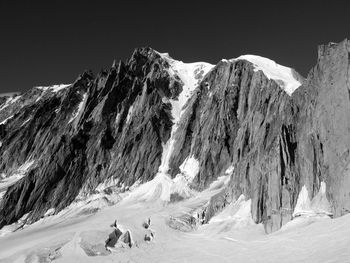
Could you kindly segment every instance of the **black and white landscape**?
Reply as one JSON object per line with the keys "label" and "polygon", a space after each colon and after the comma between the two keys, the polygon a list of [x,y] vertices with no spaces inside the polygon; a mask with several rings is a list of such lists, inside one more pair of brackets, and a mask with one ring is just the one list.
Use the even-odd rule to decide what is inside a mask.
{"label": "black and white landscape", "polygon": [[60,0],[10,1],[0,0],[0,263],[156,262],[325,263],[350,263],[350,2],[276,1],[160,1]]}
{"label": "black and white landscape", "polygon": [[263,57],[251,55],[220,61],[215,65],[203,62],[185,63],[150,48],[137,48],[126,62],[114,62],[111,68],[100,72],[95,76],[90,72],[83,72],[72,84],[33,88],[22,94],[3,97],[0,110],[1,146],[0,150],[1,170],[0,238],[1,258],[6,262],[108,262],[115,260],[126,262],[225,262],[234,260],[238,262],[301,262],[345,262],[349,260],[350,228],[350,134],[350,40],[318,46],[318,61],[305,79],[294,70]]}

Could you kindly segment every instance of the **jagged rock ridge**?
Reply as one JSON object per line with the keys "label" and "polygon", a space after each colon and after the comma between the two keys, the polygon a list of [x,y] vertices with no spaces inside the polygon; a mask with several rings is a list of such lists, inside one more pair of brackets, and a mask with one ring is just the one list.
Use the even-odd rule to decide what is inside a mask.
{"label": "jagged rock ridge", "polygon": [[208,219],[228,203],[242,195],[251,200],[252,217],[256,223],[264,222],[267,233],[276,230],[292,218],[299,194],[304,184],[309,191],[310,199],[317,195],[322,182],[326,184],[326,196],[331,204],[333,214],[339,216],[349,211],[349,170],[350,126],[348,117],[350,108],[349,67],[350,55],[349,41],[320,47],[318,63],[304,82],[301,77],[295,77],[296,81],[304,83],[295,92],[288,94],[281,87],[281,83],[257,68],[255,64],[245,59],[222,60],[208,72],[198,72],[198,86],[191,94],[178,120],[173,117],[174,105],[186,85],[177,72],[173,71],[170,57],[148,48],[136,49],[130,60],[125,63],[114,64],[110,70],[100,72],[95,78],[89,71],[82,74],[71,86],[57,90],[32,89],[0,111],[0,120],[7,120],[2,126],[0,155],[3,173],[9,175],[25,162],[31,160],[35,162],[28,174],[7,189],[0,203],[0,227],[12,223],[29,212],[31,221],[38,220],[49,208],[62,209],[80,195],[85,195],[94,191],[99,184],[110,178],[114,178],[119,186],[149,181],[156,175],[161,164],[164,146],[172,135],[174,141],[166,172],[173,178],[179,173],[181,165],[190,157],[198,160],[198,170],[192,182],[192,188],[202,190],[230,167],[234,167],[229,185],[225,191],[212,198],[207,210]]}

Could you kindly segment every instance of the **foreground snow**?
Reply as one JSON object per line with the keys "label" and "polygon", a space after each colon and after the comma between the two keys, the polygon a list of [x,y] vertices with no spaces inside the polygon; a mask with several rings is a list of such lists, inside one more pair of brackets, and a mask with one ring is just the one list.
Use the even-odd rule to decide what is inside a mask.
{"label": "foreground snow", "polygon": [[[55,262],[210,262],[346,262],[350,257],[350,214],[333,220],[328,217],[299,217],[285,225],[281,230],[269,235],[265,234],[262,224],[257,225],[252,221],[250,213],[250,200],[246,200],[243,195],[206,224],[193,229],[189,232],[184,232],[170,227],[170,219],[180,219],[195,213],[209,201],[210,197],[218,193],[227,182],[227,176],[223,176],[206,190],[180,202],[170,203],[165,206],[152,201],[138,200],[134,192],[141,192],[142,185],[135,188],[133,192],[121,194],[122,201],[112,206],[106,206],[96,213],[81,213],[81,208],[91,205],[91,200],[101,207],[104,197],[89,198],[87,202],[73,205],[65,211],[56,215],[45,218],[34,224],[23,229],[0,238],[0,256],[1,262],[47,262],[44,260],[55,260]],[[105,249],[104,243],[111,231],[110,225],[116,218],[119,229],[131,231],[134,243],[132,248],[117,248],[111,253]],[[156,237],[150,242],[144,241],[144,237],[148,232],[142,225],[147,218],[151,218],[151,228]],[[161,183],[163,179],[155,182]]]}

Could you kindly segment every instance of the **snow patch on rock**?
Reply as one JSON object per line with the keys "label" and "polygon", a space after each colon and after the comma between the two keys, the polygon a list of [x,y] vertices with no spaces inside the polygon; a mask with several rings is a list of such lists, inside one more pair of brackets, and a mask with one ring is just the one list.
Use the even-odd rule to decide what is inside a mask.
{"label": "snow patch on rock", "polygon": [[0,202],[6,192],[7,188],[14,184],[22,178],[27,175],[28,172],[35,162],[36,161],[32,160],[26,162],[22,165],[8,177],[7,178],[5,174],[1,174],[0,185]]}
{"label": "snow patch on rock", "polygon": [[3,125],[7,123],[7,121],[11,119],[12,117],[13,119],[13,115],[6,118],[6,119],[1,122],[0,121],[0,125]]}
{"label": "snow patch on rock", "polygon": [[197,175],[199,171],[199,161],[192,156],[191,157],[187,157],[184,161],[180,166],[180,170],[184,177],[190,181],[192,181]]}
{"label": "snow patch on rock", "polygon": [[54,215],[55,211],[55,208],[50,208],[49,211],[48,209],[44,215],[44,217],[46,217]]}
{"label": "snow patch on rock", "polygon": [[8,98],[4,104],[0,107],[0,111],[12,104],[16,102],[21,96],[19,95],[20,96],[10,97]]}
{"label": "snow patch on rock", "polygon": [[98,192],[102,192],[106,189],[110,187],[117,186],[119,181],[119,178],[115,178],[111,177],[112,178],[109,178],[102,183],[99,184],[95,190]]}
{"label": "snow patch on rock", "polygon": [[115,123],[119,123],[121,115],[121,114],[119,111],[115,119]]}
{"label": "snow patch on rock", "polygon": [[85,93],[84,92],[83,97],[77,108],[77,109],[72,116],[68,123],[70,123],[76,119],[79,115],[82,110],[87,98],[87,93]]}
{"label": "snow patch on rock", "polygon": [[31,117],[29,118],[22,123],[21,126],[22,127],[23,126],[31,120]]}
{"label": "snow patch on rock", "polygon": [[128,124],[133,113],[133,106],[132,104],[129,108],[126,120],[126,121]]}
{"label": "snow patch on rock", "polygon": [[39,86],[35,87],[35,88],[45,91],[49,90],[56,93],[56,92],[60,92],[59,91],[68,87],[72,85],[73,84],[57,84],[59,85],[43,86]]}
{"label": "snow patch on rock", "polygon": [[234,170],[234,166],[232,165],[230,165],[225,171],[225,175],[231,175],[232,174]]}

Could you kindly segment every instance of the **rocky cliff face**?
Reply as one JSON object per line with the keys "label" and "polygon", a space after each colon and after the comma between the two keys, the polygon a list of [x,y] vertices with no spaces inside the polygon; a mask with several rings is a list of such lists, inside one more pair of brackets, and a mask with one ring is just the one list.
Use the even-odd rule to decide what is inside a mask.
{"label": "rocky cliff face", "polygon": [[298,162],[300,177],[303,184],[305,184],[310,191],[311,196],[315,195],[319,189],[321,181],[325,182],[327,186],[327,198],[331,201],[332,213],[336,216],[340,216],[350,211],[350,184],[350,176],[349,172],[350,158],[349,154],[350,144],[350,84],[349,86],[350,77],[349,73],[350,67],[350,42],[346,40],[338,44],[332,43],[326,45],[320,46],[318,50],[318,63],[311,71],[305,84],[293,94],[293,99],[299,103],[299,113],[297,125],[298,151]]}
{"label": "rocky cliff face", "polygon": [[[206,220],[230,202],[242,195],[251,201],[252,217],[256,223],[264,223],[267,233],[278,229],[292,218],[300,207],[309,212],[315,207],[313,199],[319,195],[322,183],[326,185],[325,199],[329,204],[329,211],[318,211],[339,216],[350,211],[350,153],[350,91],[349,78],[350,44],[348,40],[340,43],[320,47],[318,62],[305,81],[293,71],[294,81],[304,83],[295,91],[270,72],[266,72],[248,59],[222,60],[214,67],[202,64],[180,69],[172,59],[149,48],[137,49],[126,63],[113,64],[110,70],[101,72],[95,77],[89,72],[84,73],[69,87],[34,88],[20,96],[8,99],[0,105],[1,137],[0,160],[3,177],[10,177],[26,164],[29,168],[27,174],[3,191],[0,207],[0,227],[12,223],[28,213],[30,221],[38,220],[50,207],[58,211],[70,204],[76,197],[91,194],[103,181],[112,180],[120,188],[151,180],[160,170],[171,177],[184,172],[186,163],[194,163],[189,182],[192,188],[201,190],[229,170],[231,177],[228,187],[221,193],[213,197],[206,210]],[[308,190],[309,207],[303,207],[300,193],[304,186]],[[193,79],[187,79],[186,75],[191,68]]]}
{"label": "rocky cliff face", "polygon": [[79,193],[86,194],[90,193],[108,177],[114,177],[121,183],[129,185],[137,180],[146,181],[152,178],[157,171],[161,160],[162,144],[168,140],[172,123],[169,104],[162,102],[162,97],[175,98],[181,90],[181,84],[178,80],[171,78],[165,69],[167,65],[155,51],[146,48],[136,50],[127,64],[121,63],[95,77],[88,73],[83,74],[69,87],[54,92],[50,89],[38,92],[35,88],[20,97],[26,102],[21,104],[21,109],[13,110],[14,116],[6,122],[2,139],[1,160],[3,171],[9,174],[23,163],[33,160],[35,163],[28,174],[13,185],[9,187],[1,202],[0,226],[11,223],[30,211],[30,221],[37,220],[51,207],[59,211],[73,201]]}
{"label": "rocky cliff face", "polygon": [[[223,207],[233,199],[237,199],[240,194],[252,199],[252,216],[255,221],[264,223],[267,232],[275,231],[295,216],[303,214],[324,214],[330,216],[339,216],[349,212],[349,143],[350,139],[349,118],[349,61],[349,41],[346,40],[338,44],[331,44],[319,47],[319,57],[317,65],[312,69],[304,84],[300,87],[289,97],[278,89],[274,83],[266,83],[266,79],[263,75],[255,85],[257,77],[252,77],[253,82],[244,85],[244,93],[238,96],[239,105],[237,113],[240,125],[232,147],[237,151],[232,156],[232,160],[235,170],[231,179],[230,185],[226,191],[213,198],[208,210],[208,217]],[[307,191],[305,197],[301,191],[304,186]],[[326,184],[326,190],[321,187]]]}
{"label": "rocky cliff face", "polygon": [[[200,90],[193,96],[187,109],[188,118],[184,119],[182,133],[178,138],[188,138],[182,144],[178,144],[180,156],[186,156],[192,153],[200,162],[200,170],[194,181],[197,185],[203,188],[215,179],[218,175],[222,175],[232,165],[234,170],[229,187],[224,194],[226,198],[219,195],[222,204],[213,199],[214,206],[224,206],[226,202],[236,199],[242,194],[247,198],[252,200],[252,216],[255,221],[273,225],[276,229],[292,218],[291,214],[297,198],[299,185],[296,170],[296,141],[294,121],[294,114],[297,110],[290,96],[280,88],[274,80],[270,80],[260,71],[254,71],[254,64],[244,60],[236,61],[222,61],[204,79]],[[174,168],[185,158],[181,158],[179,163],[174,161]],[[213,213],[211,208],[207,213]],[[207,215],[208,220],[212,215]]]}

